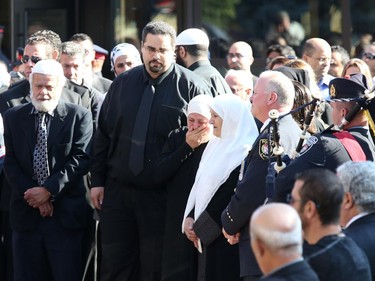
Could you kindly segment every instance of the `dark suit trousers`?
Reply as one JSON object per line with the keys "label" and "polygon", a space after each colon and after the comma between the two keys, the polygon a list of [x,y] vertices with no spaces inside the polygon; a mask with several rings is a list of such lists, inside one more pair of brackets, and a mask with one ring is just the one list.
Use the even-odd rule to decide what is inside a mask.
{"label": "dark suit trousers", "polygon": [[164,190],[141,190],[128,188],[113,180],[108,180],[105,186],[104,198],[100,214],[102,251],[101,281],[157,281],[161,279],[161,255],[163,239],[166,196]]}
{"label": "dark suit trousers", "polygon": [[13,231],[13,250],[14,272],[14,281],[68,281],[80,281],[82,278],[82,230],[70,230],[62,227],[57,217],[41,219],[37,228],[31,231],[20,232],[18,231]]}

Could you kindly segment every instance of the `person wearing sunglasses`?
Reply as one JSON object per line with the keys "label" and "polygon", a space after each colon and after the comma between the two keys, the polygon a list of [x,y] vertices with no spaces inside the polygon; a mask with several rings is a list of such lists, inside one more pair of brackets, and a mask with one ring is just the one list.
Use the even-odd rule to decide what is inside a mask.
{"label": "person wearing sunglasses", "polygon": [[[372,43],[368,45],[364,48],[364,52],[362,56],[362,60],[363,60],[366,62],[370,69],[372,77],[375,77],[375,42],[372,42]],[[374,81],[374,78],[373,79]]]}
{"label": "person wearing sunglasses", "polygon": [[[35,33],[27,40],[21,60],[23,66],[25,79],[15,84],[7,91],[0,96],[0,113],[2,114],[8,109],[18,105],[31,102],[30,95],[30,90],[29,77],[35,64],[41,60],[50,59],[57,60],[60,55],[60,50],[61,40],[58,34],[50,30],[43,30]],[[80,105],[82,104],[80,96],[76,93],[68,89],[64,88],[62,95],[62,99]]]}

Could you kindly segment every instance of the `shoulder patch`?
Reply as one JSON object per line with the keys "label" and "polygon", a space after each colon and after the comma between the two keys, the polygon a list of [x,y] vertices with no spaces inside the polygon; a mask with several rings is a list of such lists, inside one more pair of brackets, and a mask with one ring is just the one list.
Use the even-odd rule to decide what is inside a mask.
{"label": "shoulder patch", "polygon": [[274,141],[271,140],[270,142],[271,146],[271,150],[270,155],[269,154],[268,140],[266,139],[260,139],[259,144],[259,156],[260,156],[262,160],[264,160],[268,159],[269,156],[272,157],[274,157],[275,156],[272,149],[275,145]]}
{"label": "shoulder patch", "polygon": [[299,154],[299,156],[300,156],[306,153],[306,152],[310,150],[310,148],[318,142],[318,138],[315,136],[311,136],[311,137],[307,139],[305,144],[303,145],[301,150]]}

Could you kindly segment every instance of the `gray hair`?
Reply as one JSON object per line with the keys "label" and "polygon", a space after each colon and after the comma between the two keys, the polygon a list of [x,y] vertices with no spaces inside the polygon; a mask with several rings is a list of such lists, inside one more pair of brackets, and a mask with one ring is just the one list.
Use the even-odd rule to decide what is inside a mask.
{"label": "gray hair", "polygon": [[254,88],[253,80],[251,78],[248,71],[240,70],[229,69],[225,76],[225,80],[226,79],[230,77],[236,77],[244,86],[249,88],[252,89]]}
{"label": "gray hair", "polygon": [[[255,211],[251,220],[251,228],[250,226],[251,239],[261,241],[267,248],[269,250],[278,255],[288,256],[297,253],[302,255],[302,243],[303,239],[302,232],[302,225],[300,217],[294,208],[288,205],[280,203],[270,203],[272,204],[263,205]],[[287,226],[283,227],[278,226],[270,227],[270,223],[266,224],[258,223],[254,222],[255,218],[259,213],[269,208],[282,213],[276,214],[275,218],[282,220],[285,219]],[[277,207],[282,205],[283,210]]]}
{"label": "gray hair", "polygon": [[268,70],[270,71],[265,71],[261,74],[259,78],[264,78],[269,79],[265,89],[266,92],[276,92],[278,99],[277,101],[280,106],[290,107],[290,109],[293,107],[295,94],[294,87],[290,79],[282,73],[278,71]]}
{"label": "gray hair", "polygon": [[74,41],[68,41],[63,43],[62,42],[61,51],[62,49],[61,53],[64,54],[65,54],[70,57],[74,57],[75,56],[80,57],[82,58],[82,62],[84,62],[84,61],[86,54],[84,49],[82,45]]}
{"label": "gray hair", "polygon": [[375,163],[370,161],[360,162],[355,162],[349,161],[337,167],[337,174],[341,181],[344,187],[344,191],[348,192],[352,195],[355,205],[362,211],[366,212],[370,212],[375,211]]}

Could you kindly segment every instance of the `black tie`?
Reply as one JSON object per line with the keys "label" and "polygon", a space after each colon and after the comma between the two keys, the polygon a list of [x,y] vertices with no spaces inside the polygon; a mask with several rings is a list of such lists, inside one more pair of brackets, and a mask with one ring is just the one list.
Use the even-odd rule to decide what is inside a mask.
{"label": "black tie", "polygon": [[37,138],[37,142],[34,150],[33,165],[35,178],[37,179],[39,186],[42,186],[49,175],[48,161],[47,138],[48,134],[47,133],[46,117],[47,113],[39,112],[38,115],[38,123]]}
{"label": "black tie", "polygon": [[143,170],[144,162],[144,156],[146,139],[148,126],[150,115],[151,108],[154,96],[155,90],[154,86],[150,80],[143,93],[142,99],[140,105],[138,109],[136,118],[133,130],[131,142],[129,162],[129,167],[133,174],[137,175]]}

